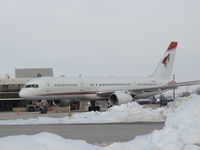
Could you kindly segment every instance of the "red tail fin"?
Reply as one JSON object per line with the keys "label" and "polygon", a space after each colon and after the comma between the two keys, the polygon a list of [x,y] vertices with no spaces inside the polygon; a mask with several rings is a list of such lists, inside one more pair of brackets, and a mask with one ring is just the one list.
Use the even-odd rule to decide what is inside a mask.
{"label": "red tail fin", "polygon": [[178,42],[171,42],[167,50],[168,51],[170,51],[175,50],[178,44]]}

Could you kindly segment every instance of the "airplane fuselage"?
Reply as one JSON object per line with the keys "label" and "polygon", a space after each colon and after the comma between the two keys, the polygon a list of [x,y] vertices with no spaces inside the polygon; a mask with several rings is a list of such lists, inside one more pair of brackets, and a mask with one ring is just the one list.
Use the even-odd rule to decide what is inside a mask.
{"label": "airplane fuselage", "polygon": [[[108,98],[101,96],[98,94],[100,93],[112,91],[122,91],[126,92],[130,89],[134,89],[143,88],[154,87],[158,86],[165,85],[169,82],[161,80],[157,80],[150,78],[136,79],[128,77],[40,77],[42,78],[38,78],[31,80],[32,81],[26,83],[25,87],[20,91],[20,95],[23,95],[24,98],[37,100],[38,99],[54,100],[55,99],[70,99],[93,100],[104,100]],[[158,95],[156,94],[163,93],[160,91],[155,93],[153,92],[147,94],[151,94],[148,96]],[[148,95],[144,95],[145,98]]]}

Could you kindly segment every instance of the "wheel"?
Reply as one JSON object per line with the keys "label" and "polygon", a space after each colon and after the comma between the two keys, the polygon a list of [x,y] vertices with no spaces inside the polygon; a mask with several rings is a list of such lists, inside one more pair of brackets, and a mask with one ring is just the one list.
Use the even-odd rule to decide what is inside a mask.
{"label": "wheel", "polygon": [[98,106],[96,106],[95,109],[95,111],[100,111],[100,107]]}
{"label": "wheel", "polygon": [[40,108],[40,113],[42,114],[46,114],[48,111],[47,107],[44,106]]}
{"label": "wheel", "polygon": [[100,111],[100,107],[95,105],[95,101],[92,100],[91,102],[90,100],[91,106],[88,107],[88,111]]}
{"label": "wheel", "polygon": [[88,111],[100,111],[100,107],[98,106],[89,106]]}
{"label": "wheel", "polygon": [[93,106],[89,106],[88,111],[93,111]]}

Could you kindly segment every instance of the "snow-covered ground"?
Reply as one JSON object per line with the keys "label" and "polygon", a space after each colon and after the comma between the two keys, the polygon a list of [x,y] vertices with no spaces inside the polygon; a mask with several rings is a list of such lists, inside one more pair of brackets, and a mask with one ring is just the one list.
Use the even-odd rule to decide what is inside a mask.
{"label": "snow-covered ground", "polygon": [[[89,144],[84,141],[76,140],[65,139],[54,134],[48,133],[42,133],[34,135],[26,135],[12,136],[0,138],[0,150],[28,150],[26,149],[33,150],[66,150],[70,149],[77,150],[133,150],[200,150],[200,106],[200,97],[196,97],[186,101],[177,108],[167,117],[164,128],[160,130],[156,130],[150,134],[137,137],[131,141],[122,143],[114,143],[108,146],[104,147]],[[180,104],[174,104],[173,107],[174,107]]]}
{"label": "snow-covered ground", "polygon": [[115,106],[109,109],[108,111],[104,112],[94,112],[76,113],[72,114],[72,117],[53,118],[47,117],[42,117],[27,119],[6,120],[2,120],[0,121],[0,125],[18,125],[39,124],[60,124],[91,123],[110,123],[131,122],[158,122],[165,121],[166,118],[182,103],[192,98],[197,97],[197,95],[191,95],[190,97],[184,98],[178,98],[175,102],[171,103],[166,107],[158,108],[159,109],[146,108],[136,103],[132,103],[124,104],[119,106]]}

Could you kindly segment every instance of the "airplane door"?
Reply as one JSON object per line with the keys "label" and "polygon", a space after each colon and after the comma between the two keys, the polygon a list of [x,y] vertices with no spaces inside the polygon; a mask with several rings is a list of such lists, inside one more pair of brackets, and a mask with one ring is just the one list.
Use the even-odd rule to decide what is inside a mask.
{"label": "airplane door", "polygon": [[50,83],[47,82],[46,85],[46,91],[44,92],[50,93],[51,92]]}

